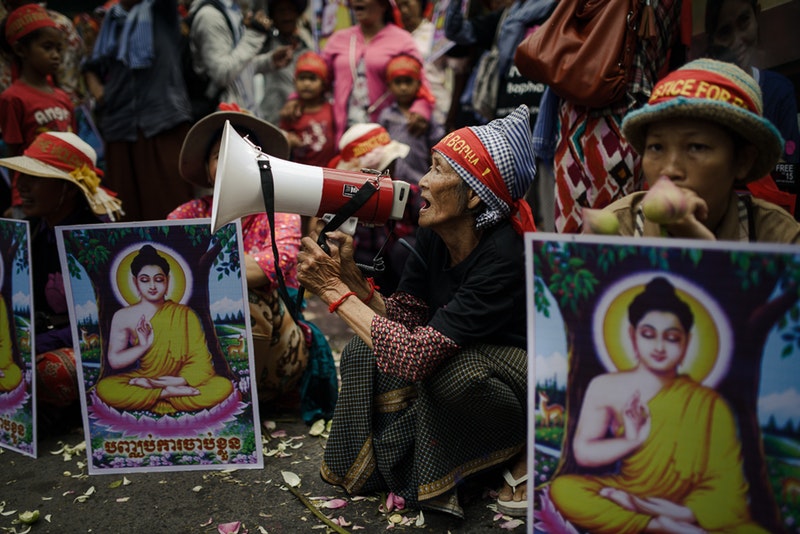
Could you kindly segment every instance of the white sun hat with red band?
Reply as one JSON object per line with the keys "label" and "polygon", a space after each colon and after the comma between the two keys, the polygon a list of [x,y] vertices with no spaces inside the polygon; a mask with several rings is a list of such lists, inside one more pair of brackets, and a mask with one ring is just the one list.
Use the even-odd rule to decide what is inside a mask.
{"label": "white sun hat with red band", "polygon": [[375,123],[360,123],[352,126],[343,134],[339,144],[340,154],[331,161],[329,167],[357,171],[364,169],[373,169],[381,172],[387,169],[396,158],[405,158],[411,149],[408,145],[391,139],[390,135],[383,126]]}
{"label": "white sun hat with red band", "polygon": [[92,211],[98,215],[106,215],[112,220],[124,213],[121,208],[121,202],[109,191],[100,185],[103,173],[96,165],[96,151],[73,132],[45,132],[36,137],[29,147],[19,156],[0,159],[0,166],[6,167],[27,175],[65,180],[77,185],[83,193]]}
{"label": "white sun hat with red band", "polygon": [[666,76],[656,84],[646,106],[627,114],[622,123],[623,134],[640,154],[644,154],[647,130],[649,124],[672,118],[684,118],[706,120],[728,128],[757,147],[758,155],[751,171],[744,181],[748,182],[766,176],[776,165],[783,151],[783,139],[774,125],[763,117],[763,107],[761,90],[754,78],[734,64],[711,59],[705,58],[689,62]]}

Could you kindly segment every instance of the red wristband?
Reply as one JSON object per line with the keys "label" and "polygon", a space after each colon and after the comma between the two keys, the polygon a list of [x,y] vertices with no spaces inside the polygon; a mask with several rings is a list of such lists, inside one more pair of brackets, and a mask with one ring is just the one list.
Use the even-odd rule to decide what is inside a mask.
{"label": "red wristband", "polygon": [[369,294],[362,300],[365,304],[369,304],[373,297],[376,289],[380,289],[380,287],[375,284],[373,277],[369,277],[365,279],[368,283],[370,288]]}
{"label": "red wristband", "polygon": [[350,291],[345,293],[341,298],[335,301],[330,304],[328,309],[330,313],[334,313],[341,305],[345,300],[351,296],[356,295],[355,291]]}

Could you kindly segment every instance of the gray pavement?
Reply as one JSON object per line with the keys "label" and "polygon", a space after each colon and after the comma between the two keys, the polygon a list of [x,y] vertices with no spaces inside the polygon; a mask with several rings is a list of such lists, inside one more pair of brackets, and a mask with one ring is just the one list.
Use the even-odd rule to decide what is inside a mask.
{"label": "gray pavement", "polygon": [[[509,529],[508,519],[498,518],[494,510],[491,490],[499,486],[499,474],[472,483],[464,494],[466,519],[462,520],[440,513],[424,512],[421,524],[417,525],[418,511],[405,510],[395,517],[381,509],[381,495],[352,498],[340,489],[327,484],[319,477],[319,468],[325,444],[325,436],[312,436],[297,411],[284,411],[280,413],[262,414],[262,421],[274,423],[274,430],[263,430],[265,450],[273,455],[264,457],[264,468],[232,471],[196,471],[139,473],[123,475],[86,475],[85,452],[79,450],[70,456],[64,454],[63,446],[78,447],[84,440],[80,428],[39,441],[39,458],[34,459],[0,448],[0,532],[24,532],[27,525],[15,523],[20,513],[39,510],[39,519],[30,528],[30,533],[170,533],[218,533],[222,524],[240,522],[239,534],[256,533],[333,532],[297,496],[288,490],[281,472],[286,471],[299,475],[301,482],[298,491],[310,505],[328,517],[344,519],[344,532],[384,532],[393,524],[392,530],[465,533],[502,532],[526,532],[526,524]],[[329,314],[319,301],[312,299],[306,316],[327,333],[336,356],[353,334],[338,317]],[[343,499],[347,505],[335,509],[325,508],[332,499]],[[283,453],[271,453],[282,448]]]}

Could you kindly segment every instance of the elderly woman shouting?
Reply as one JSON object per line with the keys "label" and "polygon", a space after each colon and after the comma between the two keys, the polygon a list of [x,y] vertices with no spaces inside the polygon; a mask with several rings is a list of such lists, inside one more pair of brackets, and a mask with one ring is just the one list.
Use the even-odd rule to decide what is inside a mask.
{"label": "elderly woman shouting", "polygon": [[523,516],[525,503],[526,379],[526,319],[523,232],[535,230],[530,208],[522,198],[535,173],[528,110],[523,105],[510,115],[483,126],[464,128],[451,133],[434,146],[430,171],[419,180],[422,202],[415,252],[408,260],[398,290],[389,297],[382,297],[369,279],[364,278],[354,262],[352,238],[338,231],[328,234],[331,256],[325,255],[311,236],[303,239],[297,276],[306,288],[317,295],[358,334],[344,349],[341,364],[341,391],[321,469],[323,478],[353,494],[387,490],[405,498],[408,505],[443,511],[463,517],[456,490],[467,477],[504,464],[510,468],[499,502],[502,510]]}

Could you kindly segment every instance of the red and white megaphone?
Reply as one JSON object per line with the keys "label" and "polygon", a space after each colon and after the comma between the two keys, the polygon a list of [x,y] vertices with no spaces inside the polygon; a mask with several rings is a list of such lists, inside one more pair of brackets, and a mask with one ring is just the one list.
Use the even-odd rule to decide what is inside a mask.
{"label": "red and white megaphone", "polygon": [[290,162],[268,155],[237,133],[227,120],[224,126],[214,187],[211,228],[212,233],[231,221],[250,214],[266,212],[262,183],[262,168],[267,161],[273,185],[275,212],[293,213],[330,219],[368,182],[376,189],[364,204],[341,226],[342,230],[353,234],[356,222],[373,225],[383,225],[390,219],[401,219],[409,193],[409,183],[393,180],[388,175],[376,173],[345,171]]}

